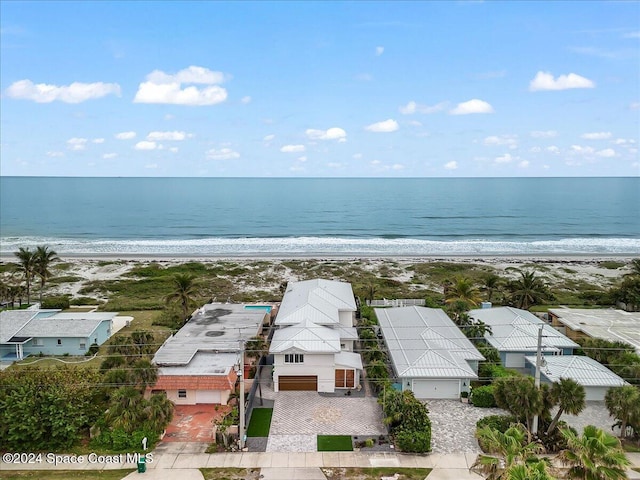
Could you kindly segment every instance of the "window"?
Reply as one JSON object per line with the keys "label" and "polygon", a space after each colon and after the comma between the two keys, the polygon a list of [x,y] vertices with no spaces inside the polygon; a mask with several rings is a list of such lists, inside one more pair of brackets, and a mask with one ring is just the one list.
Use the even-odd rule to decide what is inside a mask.
{"label": "window", "polygon": [[304,361],[304,355],[302,354],[285,354],[285,363],[303,363]]}
{"label": "window", "polygon": [[62,345],[62,341],[61,339],[57,339],[57,345],[60,346]]}
{"label": "window", "polygon": [[43,339],[39,339],[37,338],[35,339],[34,340],[34,345],[37,346],[43,346]]}
{"label": "window", "polygon": [[80,343],[79,345],[79,349],[82,350],[86,349],[86,343]]}
{"label": "window", "polygon": [[187,396],[187,391],[185,390],[178,390],[178,398],[186,398]]}

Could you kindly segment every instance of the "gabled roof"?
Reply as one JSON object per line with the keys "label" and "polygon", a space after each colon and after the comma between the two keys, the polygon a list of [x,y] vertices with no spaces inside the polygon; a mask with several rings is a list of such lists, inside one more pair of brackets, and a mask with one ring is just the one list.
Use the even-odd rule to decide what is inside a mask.
{"label": "gabled roof", "polygon": [[[540,372],[552,382],[556,382],[562,378],[570,378],[584,386],[593,386],[606,387],[621,386],[627,384],[623,379],[607,368],[595,360],[586,356],[568,355],[564,356],[560,355],[547,355],[543,356],[544,364]],[[535,367],[536,361],[536,356],[526,356],[525,360]]]}
{"label": "gabled roof", "polygon": [[334,324],[339,323],[339,311],[355,311],[356,307],[354,295],[350,283],[320,279],[315,279],[298,282],[289,282],[275,321],[276,325],[293,325],[308,320],[318,324]]}
{"label": "gabled roof", "polygon": [[485,339],[495,348],[499,351],[528,351],[535,352],[537,348],[537,342],[539,327],[543,325],[542,350],[549,352],[557,351],[564,348],[578,348],[580,346],[528,311],[511,307],[496,307],[485,309],[477,309],[469,311],[469,316],[475,320],[479,320],[491,327],[492,334],[485,334]]}
{"label": "gabled roof", "polygon": [[283,353],[289,351],[296,351],[312,353],[337,353],[341,351],[340,342],[340,335],[339,331],[320,325],[316,324],[309,320],[304,320],[302,323],[279,329],[274,333],[270,347],[270,353]]}
{"label": "gabled roof", "polygon": [[37,311],[31,310],[8,310],[0,312],[0,344],[8,343],[29,321],[37,315]]}
{"label": "gabled roof", "polygon": [[395,308],[376,308],[375,311],[396,371],[400,377],[459,378],[478,378],[476,373],[469,364],[468,360],[484,360],[484,358],[447,315],[443,310],[416,306]]}

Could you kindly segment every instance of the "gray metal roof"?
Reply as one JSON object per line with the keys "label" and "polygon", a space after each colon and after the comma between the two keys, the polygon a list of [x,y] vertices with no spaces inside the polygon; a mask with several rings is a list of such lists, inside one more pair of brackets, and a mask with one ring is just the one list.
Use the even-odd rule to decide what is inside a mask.
{"label": "gray metal roof", "polygon": [[77,318],[59,318],[57,314],[50,317],[40,318],[36,317],[21,329],[19,333],[22,336],[52,338],[68,337],[75,338],[86,338],[91,336],[101,323],[106,322],[110,323],[112,318],[117,315],[111,312],[110,316],[99,314],[94,317],[91,313],[85,313]]}
{"label": "gray metal roof", "polygon": [[186,324],[174,335],[168,339],[155,354],[154,361],[157,365],[185,365],[189,364],[198,351],[223,352],[235,352],[239,350],[241,339],[247,340],[259,333],[262,327],[265,316],[270,314],[263,310],[245,309],[243,304],[207,304],[198,310]]}
{"label": "gray metal roof", "polygon": [[580,346],[528,311],[511,307],[497,307],[485,309],[477,309],[469,311],[469,316],[475,320],[479,320],[491,327],[492,333],[485,334],[485,339],[495,348],[499,351],[527,351],[536,352],[539,326],[543,325],[542,349],[548,352],[556,352],[563,348],[578,348]]}
{"label": "gray metal roof", "polygon": [[[586,356],[568,355],[546,355],[543,357],[544,365],[541,369],[541,373],[551,382],[555,382],[563,378],[570,378],[584,386],[591,386],[606,387],[621,386],[627,384],[624,380],[606,367],[595,360]],[[535,367],[536,361],[536,356],[526,356],[525,360]]]}
{"label": "gray metal roof", "polygon": [[183,365],[158,368],[158,374],[163,376],[208,375],[227,375],[232,367],[239,362],[239,353],[218,353],[203,351],[199,351],[192,359],[188,365]]}
{"label": "gray metal roof", "polygon": [[339,311],[355,311],[356,307],[354,295],[350,283],[320,279],[315,279],[299,282],[289,282],[275,321],[276,325],[291,325],[309,320],[317,324],[339,324]]}
{"label": "gray metal roof", "polygon": [[375,311],[396,371],[400,377],[459,378],[478,378],[476,373],[470,366],[467,360],[485,360],[469,340],[458,328],[443,310],[416,306],[395,308],[376,308]]}
{"label": "gray metal roof", "polygon": [[31,319],[37,315],[37,311],[29,310],[8,310],[0,312],[0,344],[6,343],[18,333]]}
{"label": "gray metal roof", "polygon": [[640,312],[628,312],[616,309],[585,309],[563,308],[555,308],[548,311],[556,316],[560,322],[573,330],[582,332],[589,336],[614,341],[623,341],[635,347],[636,351],[640,354]]}
{"label": "gray metal roof", "polygon": [[337,353],[341,351],[340,342],[340,335],[339,331],[325,326],[315,324],[309,320],[306,320],[300,324],[285,327],[277,330],[273,335],[270,347],[270,353],[281,353],[294,350],[296,351],[312,353]]}
{"label": "gray metal roof", "polygon": [[335,355],[335,366],[343,366],[350,367],[355,369],[362,370],[363,368],[361,356],[360,354],[355,353],[347,351],[341,351]]}

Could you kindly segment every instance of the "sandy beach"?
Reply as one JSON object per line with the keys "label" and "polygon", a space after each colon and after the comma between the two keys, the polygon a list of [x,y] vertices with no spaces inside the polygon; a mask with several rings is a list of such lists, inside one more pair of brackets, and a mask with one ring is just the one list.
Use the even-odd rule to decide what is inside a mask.
{"label": "sandy beach", "polygon": [[[601,257],[580,255],[516,256],[486,256],[382,257],[343,257],[321,256],[265,257],[238,257],[134,255],[122,255],[114,254],[93,256],[61,256],[64,272],[54,272],[73,280],[51,285],[48,289],[51,294],[79,295],[80,290],[89,282],[98,281],[117,280],[135,268],[155,263],[163,268],[191,262],[199,262],[211,267],[221,267],[223,271],[241,267],[251,272],[251,282],[245,282],[240,278],[222,273],[219,277],[233,279],[239,289],[249,291],[262,290],[276,292],[283,282],[303,280],[316,268],[324,267],[318,276],[326,276],[326,269],[338,269],[356,266],[364,271],[405,284],[415,284],[417,288],[429,288],[440,291],[441,286],[423,278],[418,281],[415,277],[415,265],[432,263],[449,263],[473,265],[507,278],[516,278],[520,269],[533,269],[551,286],[561,286],[567,282],[588,284],[601,288],[607,288],[629,271],[627,266],[634,257],[606,255]],[[3,264],[15,262],[15,257],[3,255],[0,260]]]}

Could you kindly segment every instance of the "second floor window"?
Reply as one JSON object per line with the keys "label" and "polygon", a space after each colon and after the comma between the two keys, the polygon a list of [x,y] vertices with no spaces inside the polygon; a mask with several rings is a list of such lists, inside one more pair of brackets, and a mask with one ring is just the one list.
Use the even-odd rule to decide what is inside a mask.
{"label": "second floor window", "polygon": [[304,361],[304,355],[302,354],[285,354],[285,363],[303,363]]}

